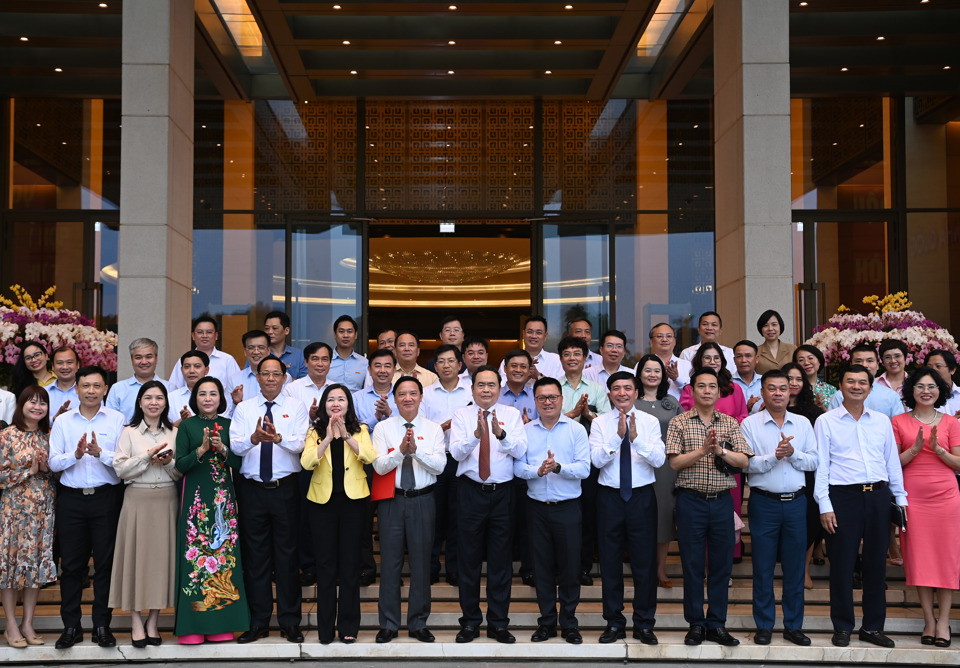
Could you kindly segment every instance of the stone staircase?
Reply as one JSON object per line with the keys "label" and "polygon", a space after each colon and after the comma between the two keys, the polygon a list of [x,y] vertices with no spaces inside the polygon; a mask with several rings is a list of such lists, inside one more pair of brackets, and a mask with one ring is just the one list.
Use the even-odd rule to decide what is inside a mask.
{"label": "stone staircase", "polygon": [[[50,664],[83,663],[258,660],[262,662],[298,660],[373,661],[564,661],[597,662],[639,660],[682,663],[731,661],[735,662],[911,665],[960,665],[960,644],[944,649],[919,645],[922,618],[916,589],[906,587],[901,567],[888,566],[888,605],[886,631],[898,644],[890,651],[853,640],[848,648],[836,648],[829,642],[832,631],[829,616],[828,566],[812,566],[815,588],[806,592],[805,632],[813,639],[812,647],[798,647],[783,640],[775,629],[773,644],[761,647],[752,643],[752,569],[749,556],[734,566],[727,627],[741,642],[740,647],[726,648],[708,642],[696,648],[682,644],[686,627],[682,611],[683,591],[678,554],[673,552],[667,569],[675,585],[672,589],[660,588],[656,629],[660,642],[659,646],[644,646],[629,635],[626,640],[603,646],[596,642],[603,628],[600,581],[582,589],[578,616],[585,643],[575,647],[558,638],[542,643],[529,642],[538,616],[534,589],[514,579],[510,617],[517,644],[504,646],[484,637],[467,644],[454,643],[460,613],[456,589],[442,581],[433,586],[433,604],[430,625],[438,640],[430,645],[408,638],[403,628],[400,637],[387,645],[376,645],[378,584],[362,589],[362,628],[357,644],[319,645],[315,627],[315,587],[303,588],[303,627],[307,638],[303,644],[287,643],[275,630],[269,638],[244,646],[234,643],[179,646],[172,635],[173,609],[162,612],[160,623],[165,642],[161,647],[133,648],[129,638],[129,615],[116,610],[113,625],[120,646],[104,650],[89,641],[91,588],[84,589],[85,642],[63,652],[52,647],[62,627],[59,617],[59,587],[55,585],[41,591],[35,628],[45,636],[47,644],[18,650],[0,643],[0,661],[7,663],[31,663]],[[632,598],[632,587],[626,586],[625,600]],[[859,604],[860,591],[854,593]]]}

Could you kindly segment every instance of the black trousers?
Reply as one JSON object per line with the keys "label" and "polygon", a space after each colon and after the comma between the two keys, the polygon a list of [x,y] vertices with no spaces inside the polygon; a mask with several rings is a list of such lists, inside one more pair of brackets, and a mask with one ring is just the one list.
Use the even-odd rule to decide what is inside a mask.
{"label": "black trousers", "polygon": [[[367,497],[364,504],[364,512],[361,529],[360,566],[361,573],[369,573],[376,574],[377,568],[373,550],[373,521],[377,503],[372,501]],[[373,489],[373,466],[365,463],[364,468],[367,478],[368,488]]]}
{"label": "black trousers", "polygon": [[[357,558],[361,541],[363,515],[368,499],[351,499],[342,493],[334,493],[325,505],[308,502],[307,519],[311,528],[317,573],[317,613],[319,638],[321,642],[331,642],[337,630],[341,637],[358,635],[361,616],[359,584],[360,563]],[[339,576],[339,597],[337,582]]]}
{"label": "black trousers", "polygon": [[240,474],[234,478],[239,505],[240,537],[244,571],[244,580],[251,617],[251,626],[269,626],[273,609],[273,589],[271,583],[271,572],[275,575],[278,624],[283,627],[301,624],[301,591],[298,568],[299,564],[300,499],[297,473],[283,479],[279,488],[263,489]]}
{"label": "black trousers", "polygon": [[654,627],[657,601],[656,552],[657,528],[657,503],[653,484],[635,488],[629,501],[622,500],[618,489],[602,486],[598,487],[596,509],[603,605],[603,616],[608,625],[625,629],[626,620],[623,614],[624,604],[624,581],[623,554],[625,549],[629,551],[634,588],[632,621],[635,629],[650,629]]}
{"label": "black trousers", "polygon": [[434,493],[436,509],[436,520],[435,533],[431,557],[431,575],[438,575],[441,569],[440,556],[442,551],[445,556],[445,572],[449,574],[458,572],[457,537],[458,522],[457,509],[457,473],[458,463],[448,452],[444,470],[437,478],[436,487]]}
{"label": "black trousers", "polygon": [[843,486],[830,486],[829,494],[837,520],[836,534],[825,534],[830,561],[830,597],[831,619],[835,630],[853,631],[855,623],[852,579],[861,541],[863,545],[862,556],[862,593],[863,629],[871,631],[883,631],[885,621],[886,599],[885,595],[886,557],[889,545],[891,492],[887,486],[867,492]]}
{"label": "black trousers", "polygon": [[581,539],[581,509],[579,499],[573,499],[550,504],[527,498],[529,533],[539,612],[538,625],[554,627],[558,624],[557,599],[560,603],[559,624],[562,629],[574,629],[578,627],[576,612],[580,599],[579,566],[578,551]]}
{"label": "black trousers", "polygon": [[483,553],[486,547],[487,567],[487,624],[492,627],[507,627],[512,581],[511,531],[514,485],[512,481],[497,485],[495,490],[483,491],[479,485],[462,475],[458,480],[459,524],[458,546],[459,554],[459,595],[462,615],[459,621],[461,626],[479,626],[484,619],[480,609],[480,584]]}
{"label": "black trousers", "polygon": [[513,517],[512,530],[512,540],[513,560],[519,561],[519,576],[524,577],[533,573],[533,569],[530,540],[527,524],[528,511],[527,513],[528,487],[525,480],[514,478],[513,487],[512,513]]}
{"label": "black trousers", "polygon": [[61,486],[56,505],[55,526],[60,539],[62,573],[60,581],[61,601],[61,616],[64,627],[81,627],[81,606],[83,579],[92,553],[95,571],[93,580],[94,596],[92,619],[94,627],[110,626],[113,612],[108,603],[118,519],[123,496],[123,484],[99,486],[93,495],[83,495],[82,490]]}
{"label": "black trousers", "polygon": [[582,530],[582,539],[579,568],[582,573],[592,573],[594,558],[598,551],[597,505],[599,482],[599,469],[591,464],[589,477],[581,481],[581,494],[580,501],[583,515]]}
{"label": "black trousers", "polygon": [[298,482],[300,489],[301,504],[299,550],[298,558],[300,571],[307,573],[316,573],[316,564],[313,547],[314,544],[309,516],[309,506],[313,503],[306,499],[312,477],[313,471],[303,470],[299,474]]}

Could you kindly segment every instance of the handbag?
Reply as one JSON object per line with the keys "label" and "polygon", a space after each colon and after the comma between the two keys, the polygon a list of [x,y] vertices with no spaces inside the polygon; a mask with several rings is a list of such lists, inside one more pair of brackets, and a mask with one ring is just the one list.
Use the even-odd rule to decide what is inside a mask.
{"label": "handbag", "polygon": [[[377,501],[387,499],[393,499],[395,494],[396,468],[383,475],[381,475],[374,471],[373,476],[371,492],[371,501]],[[394,448],[388,448],[388,454],[394,450]]]}
{"label": "handbag", "polygon": [[[726,462],[725,459],[715,454],[714,459],[715,468],[724,474],[731,475],[741,474],[743,470],[741,468],[733,466]],[[720,444],[729,451],[730,442],[725,441]]]}
{"label": "handbag", "polygon": [[906,508],[897,504],[895,501],[891,501],[890,519],[891,523],[899,527],[901,532],[905,532],[907,524]]}

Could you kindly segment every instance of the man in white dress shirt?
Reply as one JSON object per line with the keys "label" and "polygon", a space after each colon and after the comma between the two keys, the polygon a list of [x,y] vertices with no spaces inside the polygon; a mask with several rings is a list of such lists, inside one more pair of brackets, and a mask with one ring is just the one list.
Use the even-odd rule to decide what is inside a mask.
{"label": "man in white dress shirt", "polygon": [[650,348],[651,353],[658,356],[664,364],[669,383],[668,393],[679,400],[683,389],[689,383],[692,366],[690,361],[681,359],[674,354],[676,343],[676,334],[672,326],[667,323],[661,322],[652,327],[649,334]]}
{"label": "man in white dress shirt", "polygon": [[[783,577],[782,605],[784,621],[783,638],[800,646],[810,645],[811,641],[803,632],[807,497],[805,491],[805,472],[815,470],[818,463],[817,443],[808,418],[787,411],[789,388],[787,373],[774,368],[763,375],[761,381],[761,399],[765,409],[745,419],[740,426],[743,435],[754,454],[745,470],[749,473],[750,499],[749,506],[751,535],[753,547],[753,615],[758,630],[753,641],[761,645],[770,644],[775,620],[774,574],[778,552],[782,563]],[[738,353],[743,349],[739,345],[735,349]]]}
{"label": "man in white dress shirt", "polygon": [[[535,315],[529,317],[525,323],[522,332],[524,348],[531,357],[533,363],[530,370],[530,377],[527,381],[531,383],[543,375],[553,377],[559,380],[565,375],[558,354],[543,350],[547,336],[547,320],[541,316]],[[502,378],[506,372],[502,362],[499,369],[499,374]]]}
{"label": "man in white dress shirt", "polygon": [[12,392],[0,388],[0,421],[1,421],[8,425],[11,423],[12,417],[15,411],[16,403],[16,399]]}
{"label": "man in white dress shirt", "polygon": [[957,417],[960,413],[960,388],[953,381],[953,375],[957,369],[957,363],[952,353],[945,350],[932,350],[927,356],[924,364],[936,371],[950,388],[951,392],[945,404],[939,410],[945,414]]}
{"label": "man in white dress shirt", "polygon": [[601,643],[610,643],[625,637],[623,553],[629,550],[634,590],[632,606],[633,636],[645,644],[658,644],[654,631],[658,584],[656,547],[657,527],[657,504],[653,486],[654,470],[665,462],[665,450],[658,419],[634,408],[639,393],[637,380],[632,372],[618,372],[608,377],[607,384],[612,410],[597,417],[593,422],[589,440],[593,466],[600,470],[597,498],[597,524],[603,599],[603,616],[607,625],[600,639]]}
{"label": "man in white dress shirt", "polygon": [[168,386],[167,381],[156,374],[156,370],[158,362],[158,346],[156,342],[148,338],[137,338],[129,344],[129,351],[134,371],[134,375],[126,379],[117,381],[110,389],[106,401],[106,406],[121,413],[125,419],[125,423],[129,423],[132,418],[135,407],[136,397],[142,385],[151,380],[159,380],[164,386]]}
{"label": "man in white dress shirt", "polygon": [[633,372],[632,368],[622,365],[626,353],[627,337],[623,332],[616,330],[608,330],[601,336],[600,343],[601,362],[585,368],[583,374],[585,378],[605,388],[607,379],[614,373],[620,371]]}
{"label": "man in white dress shirt", "polygon": [[426,626],[431,608],[430,560],[435,526],[435,500],[436,476],[443,471],[445,463],[444,438],[440,425],[424,417],[420,410],[423,388],[418,378],[406,376],[399,379],[393,388],[398,414],[378,423],[372,438],[377,455],[373,465],[379,476],[394,472],[395,489],[393,498],[381,500],[378,505],[378,522],[381,551],[381,584],[378,604],[380,628],[376,637],[378,643],[388,642],[397,636],[401,612],[401,576],[405,549],[409,556],[410,572],[410,590],[407,608],[408,635],[422,642],[433,642],[435,638]]}
{"label": "man in white dress shirt", "polygon": [[858,635],[861,640],[883,647],[894,647],[894,641],[883,634],[886,608],[886,559],[890,537],[891,500],[904,507],[907,503],[898,451],[889,417],[865,405],[875,380],[867,367],[855,364],[842,372],[840,384],[844,399],[841,405],[818,418],[815,427],[819,453],[815,490],[815,497],[819,505],[830,558],[830,602],[834,646],[848,646],[855,623],[852,579],[860,545],[862,540],[862,624]]}
{"label": "man in white dress shirt", "polygon": [[701,314],[698,323],[698,330],[700,342],[684,349],[680,354],[680,358],[687,361],[692,361],[697,351],[702,343],[713,342],[719,344],[727,363],[727,368],[731,369],[735,368],[735,364],[732,349],[719,343],[719,338],[722,332],[722,321],[718,313],[714,311],[709,311]]}
{"label": "man in white dress shirt", "polygon": [[[182,420],[192,416],[189,403],[193,388],[200,379],[210,374],[209,365],[209,359],[206,354],[198,350],[192,350],[182,355],[180,361],[181,376],[186,384],[168,392],[168,419],[177,427]],[[226,398],[228,405],[226,414],[232,414],[232,404],[227,393]]]}
{"label": "man in white dress shirt", "polygon": [[273,606],[271,572],[275,574],[277,614],[282,636],[291,642],[302,643],[301,620],[301,594],[298,565],[298,542],[300,523],[300,488],[297,475],[301,469],[300,457],[309,425],[307,411],[301,401],[281,393],[286,372],[284,363],[272,355],[260,361],[257,369],[260,391],[256,397],[242,402],[236,407],[230,429],[232,450],[243,459],[239,476],[234,476],[238,500],[245,587],[251,616],[250,629],[238,638],[238,642],[247,643],[268,636]]}
{"label": "man in white dress shirt", "polygon": [[472,383],[472,375],[478,368],[489,363],[489,345],[487,341],[480,337],[472,336],[464,339],[461,349],[463,357],[463,365],[467,368],[459,374]]}
{"label": "man in white dress shirt", "polygon": [[450,452],[458,462],[459,525],[458,529],[459,597],[462,614],[456,642],[467,643],[479,636],[479,627],[483,619],[480,607],[480,585],[482,560],[485,546],[487,563],[487,636],[503,643],[514,643],[516,638],[508,631],[512,572],[511,528],[513,508],[514,459],[524,456],[527,441],[520,412],[510,406],[498,405],[501,378],[492,366],[478,368],[474,376],[473,389],[474,405],[459,409],[453,416],[450,439]]}
{"label": "man in white dress shirt", "polygon": [[[214,317],[207,312],[193,319],[191,326],[191,336],[196,350],[204,353],[208,358],[209,375],[216,377],[224,384],[235,374],[241,370],[233,356],[216,348],[219,337],[218,325]],[[177,363],[172,370],[167,388],[171,390],[185,385],[185,380],[182,374],[181,364]]]}
{"label": "man in white dress shirt", "polygon": [[438,347],[435,356],[435,369],[440,381],[425,388],[421,413],[430,420],[440,425],[444,435],[446,455],[446,464],[443,471],[438,477],[435,494],[437,518],[431,562],[431,584],[439,581],[441,551],[445,558],[446,581],[453,586],[458,586],[457,524],[457,462],[449,452],[450,428],[454,412],[472,403],[471,379],[458,374],[462,360],[460,351],[455,345],[445,344]]}
{"label": "man in white dress shirt", "polygon": [[[260,362],[267,357],[270,351],[269,337],[263,330],[251,330],[242,335],[242,341],[246,358],[246,363],[244,367],[232,376],[224,384],[224,390],[227,395],[228,416],[232,416],[235,406],[244,401],[256,397],[260,391],[260,386],[256,370]],[[292,378],[287,371],[286,378],[286,383],[292,382]]]}
{"label": "man in white dress shirt", "polygon": [[58,377],[55,382],[46,387],[49,397],[49,412],[52,422],[61,414],[78,406],[79,402],[76,389],[76,374],[80,366],[79,358],[74,349],[68,346],[63,346],[53,351],[51,356],[54,374]]}
{"label": "man in white dress shirt", "polygon": [[568,335],[584,340],[588,347],[588,351],[585,363],[585,369],[589,369],[600,366],[603,360],[601,355],[589,349],[589,347],[592,342],[592,327],[589,321],[585,319],[578,319],[569,323]]}
{"label": "man in white dress shirt", "polygon": [[311,423],[316,420],[319,403],[325,388],[332,383],[328,380],[328,376],[333,353],[331,346],[322,342],[313,342],[304,348],[303,353],[308,375],[292,381],[284,386],[284,393],[300,400],[308,411],[308,415]]}
{"label": "man in white dress shirt", "polygon": [[126,419],[120,412],[102,405],[107,388],[105,371],[95,366],[85,366],[76,373],[79,407],[64,414],[54,422],[51,432],[49,464],[50,471],[61,473],[56,512],[56,529],[60,540],[62,573],[60,578],[61,614],[64,629],[56,644],[56,649],[66,649],[83,640],[81,601],[84,577],[92,552],[94,564],[93,641],[104,647],[114,647],[116,641],[110,629],[112,610],[107,604],[110,586],[116,534],[123,491],[113,467],[116,445]]}

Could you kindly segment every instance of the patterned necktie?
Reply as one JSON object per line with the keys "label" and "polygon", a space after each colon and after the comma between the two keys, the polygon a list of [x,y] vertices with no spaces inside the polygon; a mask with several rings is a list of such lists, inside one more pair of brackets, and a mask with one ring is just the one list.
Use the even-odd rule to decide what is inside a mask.
{"label": "patterned necktie", "polygon": [[[273,458],[273,442],[260,441],[260,478],[262,483],[270,482],[273,477],[273,468],[272,464]],[[265,402],[266,408],[264,423],[268,420],[272,425],[274,421],[272,412],[272,408],[276,402],[268,401]]]}
{"label": "patterned necktie", "polygon": [[[490,476],[490,425],[485,425],[480,440],[479,453],[478,470],[481,481],[486,481]],[[490,414],[490,411],[483,411],[483,417],[485,421]]]}
{"label": "patterned necktie", "polygon": [[[413,456],[408,454],[403,459],[401,470],[401,489],[407,491],[415,489],[415,478],[413,468]],[[414,425],[407,421],[404,425],[406,429],[412,429]]]}
{"label": "patterned necktie", "polygon": [[620,451],[620,496],[625,502],[630,500],[632,496],[632,473],[631,444],[629,434],[629,419],[627,430],[621,442]]}

